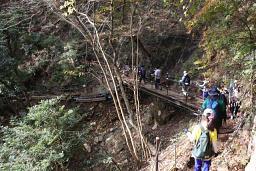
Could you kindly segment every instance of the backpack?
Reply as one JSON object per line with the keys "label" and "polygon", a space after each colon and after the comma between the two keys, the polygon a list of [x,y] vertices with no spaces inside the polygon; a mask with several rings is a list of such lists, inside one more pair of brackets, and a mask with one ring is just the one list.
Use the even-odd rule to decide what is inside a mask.
{"label": "backpack", "polygon": [[219,106],[218,102],[214,100],[215,101],[209,100],[206,104],[206,109],[209,108],[207,109],[212,109],[214,114],[214,117],[216,118],[219,116],[217,115],[219,111],[218,110]]}
{"label": "backpack", "polygon": [[198,139],[192,151],[192,153],[196,158],[203,159],[208,159],[213,156],[212,146],[210,140],[209,130],[205,130],[201,124],[200,123],[201,134]]}
{"label": "backpack", "polygon": [[222,101],[226,104],[224,105],[227,105],[227,99],[224,93],[223,95],[221,92],[220,96],[220,100],[224,100]]}
{"label": "backpack", "polygon": [[203,100],[206,100],[208,96],[208,92],[206,91],[204,91],[203,94]]}
{"label": "backpack", "polygon": [[145,69],[143,68],[141,68],[141,75],[144,76],[145,74]]}
{"label": "backpack", "polygon": [[190,77],[187,75],[185,78],[184,83],[190,85]]}

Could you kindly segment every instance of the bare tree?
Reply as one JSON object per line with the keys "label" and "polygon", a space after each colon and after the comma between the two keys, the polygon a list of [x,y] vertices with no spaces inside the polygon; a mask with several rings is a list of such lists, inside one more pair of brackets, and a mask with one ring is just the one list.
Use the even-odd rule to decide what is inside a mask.
{"label": "bare tree", "polygon": [[[122,127],[128,148],[132,156],[138,161],[144,160],[151,156],[151,152],[146,139],[143,135],[141,120],[138,87],[138,75],[133,71],[134,103],[136,113],[134,113],[123,86],[123,81],[118,67],[120,62],[118,61],[123,41],[127,40],[127,35],[130,35],[131,42],[132,66],[139,65],[139,50],[137,45],[136,55],[135,57],[134,41],[134,37],[138,38],[135,42],[138,44],[140,31],[143,25],[143,23],[151,13],[150,9],[156,1],[152,1],[151,6],[147,9],[147,13],[140,13],[136,7],[136,2],[132,1],[130,4],[131,13],[130,14],[130,29],[127,29],[120,32],[119,29],[121,23],[114,19],[115,10],[123,6],[117,3],[112,0],[99,2],[95,1],[87,1],[81,4],[77,3],[73,0],[54,1],[50,0],[40,0],[47,4],[54,12],[57,15],[63,20],[70,24],[81,33],[84,39],[91,45],[96,59],[101,70],[108,89],[113,99],[116,111]],[[141,154],[139,152],[139,146],[135,143],[134,134],[130,128],[135,128],[135,132],[140,139]],[[126,112],[128,112],[130,122],[127,121]],[[101,11],[101,9],[108,9],[107,12]],[[136,26],[134,20],[136,14]],[[133,122],[135,118],[136,122]]]}

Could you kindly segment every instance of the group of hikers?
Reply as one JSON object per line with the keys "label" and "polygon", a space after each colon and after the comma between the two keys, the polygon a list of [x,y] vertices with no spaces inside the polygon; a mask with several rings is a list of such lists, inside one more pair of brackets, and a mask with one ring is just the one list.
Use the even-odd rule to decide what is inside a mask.
{"label": "group of hikers", "polygon": [[211,158],[218,155],[218,151],[216,143],[220,129],[223,123],[226,123],[227,119],[227,108],[229,108],[230,114],[230,119],[236,118],[240,105],[237,93],[240,91],[239,86],[235,86],[230,84],[229,90],[226,88],[218,89],[214,87],[210,88],[206,85],[207,81],[205,81],[201,87],[204,87],[203,93],[203,97],[204,101],[202,105],[203,112],[201,121],[198,125],[194,127],[194,128],[191,134],[187,129],[184,129],[191,142],[194,142],[194,147],[192,151],[192,155],[195,159],[195,171],[201,171],[203,166],[203,171],[208,171],[210,167],[211,163]]}
{"label": "group of hikers", "polygon": [[[155,89],[159,89],[162,90],[162,86],[160,82],[161,75],[161,71],[159,67],[158,66],[149,74],[152,78],[153,77],[155,85]],[[184,71],[184,75],[183,75],[181,80],[179,82],[182,87],[182,91],[184,91],[186,87],[188,87],[190,84],[190,78],[187,72],[188,71]],[[146,70],[144,66],[145,65],[141,65],[138,70],[139,77],[139,83],[142,83],[143,80],[144,84],[146,83]],[[122,67],[124,68],[123,73],[125,76],[129,76],[129,70],[126,64]],[[137,67],[134,67],[134,71],[136,71],[137,69]]]}
{"label": "group of hikers", "polygon": [[[160,89],[158,88],[162,89],[162,87],[160,83],[161,71],[159,67],[155,67],[155,68],[150,74],[150,76],[154,78],[155,84],[155,89]],[[147,82],[146,77],[146,67],[145,69],[144,65],[141,65],[138,69],[139,79],[139,83],[142,83],[143,80],[144,84]],[[124,64],[123,69],[124,67],[123,74],[128,77],[129,75],[129,70],[130,70],[128,66]],[[136,65],[133,70],[135,73],[137,69]]]}
{"label": "group of hikers", "polygon": [[[201,171],[203,167],[203,171],[209,171],[210,166],[212,157],[217,156],[218,152],[217,143],[218,135],[223,124],[227,122],[227,113],[230,113],[230,118],[231,120],[237,117],[237,114],[240,107],[239,96],[240,88],[237,84],[237,81],[231,81],[228,89],[223,86],[220,88],[214,87],[210,87],[208,79],[204,79],[203,84],[198,84],[199,88],[201,88],[203,101],[202,105],[202,109],[201,122],[193,128],[192,132],[190,132],[186,129],[184,129],[190,141],[194,142],[194,147],[192,151],[192,155],[195,159],[195,171]],[[181,79],[179,82],[183,93],[187,91],[187,89],[190,85],[190,77],[187,71],[184,71]],[[154,78],[155,84],[155,89],[162,89],[160,82],[161,74],[161,70],[157,66],[150,75]],[[140,84],[143,80],[146,84],[146,70],[143,65],[138,68],[139,73],[139,80]]]}
{"label": "group of hikers", "polygon": [[[222,124],[227,122],[227,113],[230,113],[230,118],[231,120],[237,117],[237,114],[240,107],[239,96],[240,88],[237,84],[237,81],[233,81],[231,80],[230,84],[229,89],[222,87],[223,88],[211,87],[209,86],[209,82],[206,78],[201,85],[197,85],[202,89],[203,94],[202,96],[203,100],[201,122],[190,132],[186,129],[184,129],[190,141],[194,142],[194,147],[192,151],[192,155],[195,159],[195,171],[201,171],[203,166],[203,171],[209,171],[210,166],[212,157],[217,156],[218,154],[217,143],[218,135],[222,126]],[[184,71],[181,79],[179,83],[182,88],[183,93],[187,91],[186,89],[190,86],[190,77],[187,71]],[[155,84],[155,89],[162,89],[160,82],[161,74],[161,70],[157,66],[150,75],[154,78]],[[146,70],[143,65],[138,69],[139,73],[139,82],[141,83],[142,81],[146,82]]]}

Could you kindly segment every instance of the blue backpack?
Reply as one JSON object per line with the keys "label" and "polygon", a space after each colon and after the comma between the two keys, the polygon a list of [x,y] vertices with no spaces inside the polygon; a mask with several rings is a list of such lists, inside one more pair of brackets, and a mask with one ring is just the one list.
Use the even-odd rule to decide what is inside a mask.
{"label": "blue backpack", "polygon": [[209,108],[207,109],[212,109],[214,114],[214,117],[216,118],[219,116],[217,115],[219,111],[218,110],[219,106],[218,102],[214,100],[215,101],[209,100],[206,104],[206,109]]}

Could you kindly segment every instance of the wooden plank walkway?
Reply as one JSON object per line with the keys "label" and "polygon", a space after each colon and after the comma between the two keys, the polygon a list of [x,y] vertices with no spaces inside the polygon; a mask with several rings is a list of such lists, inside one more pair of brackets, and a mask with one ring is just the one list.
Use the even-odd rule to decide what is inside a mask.
{"label": "wooden plank walkway", "polygon": [[[172,89],[168,89],[168,95],[166,87],[163,87],[163,90],[155,89],[153,84],[148,82],[149,83],[139,85],[139,90],[151,95],[162,99],[178,107],[185,109],[189,111],[197,112],[201,107],[201,105],[203,102],[203,100],[196,96],[188,97],[187,102],[181,91],[181,89],[179,90]],[[95,96],[81,97],[80,95],[68,94],[70,95],[66,95],[62,96],[61,100],[67,100],[72,99],[76,102],[81,103],[95,102],[100,101],[104,101],[108,99],[104,96]],[[35,100],[39,100],[46,99],[55,98],[58,96],[54,95],[48,95],[46,96],[31,96],[30,99]],[[128,78],[124,79],[123,77],[124,84],[133,90],[133,88],[132,83],[131,85],[132,80]]]}
{"label": "wooden plank walkway", "polygon": [[[177,93],[177,91],[172,89],[168,89],[168,93],[167,95],[167,91],[165,87],[164,86],[162,90],[158,89],[155,89],[153,84],[147,83],[146,84],[142,84],[139,86],[139,90],[154,96],[162,99],[173,104],[178,107],[189,110],[190,111],[197,112],[200,108],[201,110],[201,105],[203,102],[203,100],[199,98],[194,96],[190,97],[188,97],[187,102],[185,96],[184,97],[180,89]],[[131,84],[127,81],[123,82],[130,88],[132,89],[132,88]]]}

